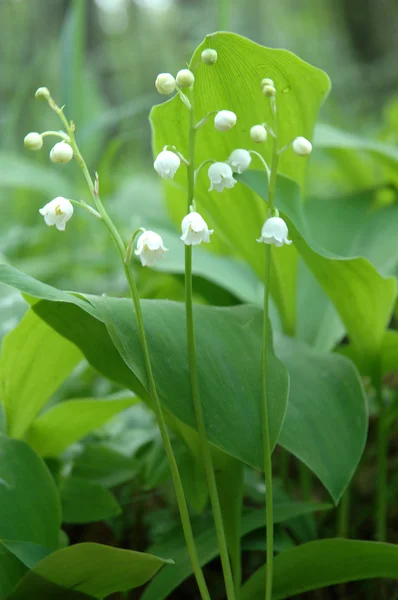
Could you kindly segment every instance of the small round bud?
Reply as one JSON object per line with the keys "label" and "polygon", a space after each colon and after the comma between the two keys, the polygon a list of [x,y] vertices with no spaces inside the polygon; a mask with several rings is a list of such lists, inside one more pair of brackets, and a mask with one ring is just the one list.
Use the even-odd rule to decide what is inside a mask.
{"label": "small round bud", "polygon": [[236,124],[237,118],[236,114],[231,111],[227,110],[220,110],[216,115],[214,119],[214,126],[218,131],[225,132],[229,130]]}
{"label": "small round bud", "polygon": [[210,65],[214,64],[217,60],[218,57],[217,52],[215,49],[211,49],[209,48],[204,50],[201,54],[201,57],[204,64]]}
{"label": "small round bud", "polygon": [[50,97],[50,93],[47,87],[41,87],[37,89],[35,93],[35,97],[38,99],[48,101]]}
{"label": "small round bud", "polygon": [[195,78],[193,73],[188,69],[183,69],[177,72],[176,81],[178,87],[182,88],[187,87],[191,87],[194,83]]}
{"label": "small round bud", "polygon": [[262,87],[262,91],[264,95],[265,96],[269,98],[274,97],[276,93],[276,90],[274,86],[269,85],[265,85],[263,86]]}
{"label": "small round bud", "polygon": [[312,145],[310,141],[303,137],[299,136],[293,140],[292,146],[294,151],[296,155],[301,156],[305,156],[309,155],[312,151]]}
{"label": "small round bud", "polygon": [[55,145],[50,152],[50,158],[52,162],[60,164],[65,164],[71,161],[73,157],[73,149],[69,144],[63,141],[56,144]]}
{"label": "small round bud", "polygon": [[261,82],[261,88],[265,86],[270,86],[275,87],[274,85],[274,81],[272,79],[268,78],[263,78]]}
{"label": "small round bud", "polygon": [[32,151],[37,151],[41,149],[43,145],[43,141],[42,137],[39,133],[35,132],[31,132],[25,136],[24,140],[24,144],[26,148]]}
{"label": "small round bud", "polygon": [[250,137],[253,142],[257,143],[261,143],[266,141],[267,137],[267,131],[263,125],[255,125],[251,127],[250,132]]}
{"label": "small round bud", "polygon": [[175,91],[176,86],[176,82],[174,77],[169,73],[160,73],[157,77],[155,83],[156,88],[159,93],[163,95],[169,95]]}

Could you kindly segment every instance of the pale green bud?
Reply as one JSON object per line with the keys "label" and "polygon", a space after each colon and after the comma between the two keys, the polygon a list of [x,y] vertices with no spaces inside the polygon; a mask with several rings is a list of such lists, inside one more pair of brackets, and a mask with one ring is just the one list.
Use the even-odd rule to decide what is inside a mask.
{"label": "pale green bud", "polygon": [[202,51],[201,56],[202,60],[204,64],[211,65],[215,63],[217,61],[218,55],[216,50],[208,48]]}
{"label": "pale green bud", "polygon": [[262,86],[262,91],[265,96],[269,98],[274,97],[276,93],[276,90],[274,86],[269,85],[266,85]]}
{"label": "pale green bud", "polygon": [[176,81],[178,87],[182,88],[187,87],[191,87],[194,83],[195,78],[192,72],[188,69],[183,69],[177,72]]}
{"label": "pale green bud", "polygon": [[26,148],[32,151],[37,151],[41,149],[43,145],[43,140],[41,134],[40,134],[36,132],[31,132],[25,136],[24,140],[24,144]]}
{"label": "pale green bud", "polygon": [[256,143],[261,143],[266,141],[267,137],[267,131],[264,126],[259,124],[260,125],[255,125],[251,127],[250,132],[250,136],[252,141]]}
{"label": "pale green bud", "polygon": [[50,152],[50,158],[52,162],[60,164],[65,164],[71,161],[73,157],[73,149],[67,142],[63,141],[54,145],[54,146]]}
{"label": "pale green bud", "polygon": [[274,87],[274,81],[272,79],[268,78],[263,78],[261,82],[261,87],[267,86],[271,86]]}
{"label": "pale green bud", "polygon": [[165,95],[169,95],[174,92],[176,86],[176,82],[174,77],[169,73],[160,73],[157,77],[155,84],[157,90],[160,94]]}
{"label": "pale green bud", "polygon": [[35,97],[38,99],[48,101],[50,97],[50,93],[47,87],[39,87],[35,93]]}

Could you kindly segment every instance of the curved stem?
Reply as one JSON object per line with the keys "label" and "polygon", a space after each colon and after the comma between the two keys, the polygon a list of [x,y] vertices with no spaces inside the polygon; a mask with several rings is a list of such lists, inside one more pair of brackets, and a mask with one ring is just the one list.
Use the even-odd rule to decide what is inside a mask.
{"label": "curved stem", "polygon": [[62,131],[46,131],[41,134],[42,138],[50,136],[58,137],[67,142],[69,142],[70,141],[69,136]]}
{"label": "curved stem", "polygon": [[73,129],[67,122],[61,110],[62,115],[66,122],[70,138],[70,143],[74,151],[74,157],[81,168],[96,207],[115,244],[122,263],[134,307],[147,377],[150,396],[153,402],[153,407],[169,464],[176,495],[184,535],[193,570],[200,592],[202,600],[211,600],[200,564],[197,552],[187,504],[177,463],[175,458],[159,398],[151,364],[147,339],[145,331],[141,306],[138,291],[130,262],[126,260],[126,246],[113,222],[107,213],[100,199],[98,192],[98,185],[93,182],[85,162],[76,143]]}
{"label": "curved stem", "polygon": [[[267,387],[267,353],[269,310],[269,285],[270,279],[271,245],[266,245],[264,289],[263,328],[262,351],[262,365],[261,376],[262,382],[262,423],[264,466],[266,493],[266,551],[267,555],[266,570],[266,587],[265,596],[266,600],[272,600],[273,568],[273,551],[274,539],[273,516],[273,503],[271,445],[270,440],[268,410]],[[268,197],[268,215],[272,214],[274,209],[274,202],[278,161],[277,132],[276,105],[274,98],[270,99],[273,118],[273,127],[275,134],[269,180]]]}
{"label": "curved stem", "polygon": [[[215,525],[217,539],[228,600],[235,600],[235,592],[222,515],[210,446],[207,437],[205,419],[200,394],[199,378],[198,374],[193,311],[192,288],[192,246],[185,245],[185,294],[187,338],[188,354],[192,399],[199,436],[200,444],[209,492]],[[189,164],[187,168],[187,213],[194,201],[195,172],[194,167],[196,132],[193,107],[190,111],[189,142]]]}

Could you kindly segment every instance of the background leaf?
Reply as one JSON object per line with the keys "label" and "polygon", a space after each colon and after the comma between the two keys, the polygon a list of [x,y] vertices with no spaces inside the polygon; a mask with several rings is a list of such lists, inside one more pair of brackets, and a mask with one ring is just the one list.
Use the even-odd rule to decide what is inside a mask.
{"label": "background leaf", "polygon": [[[274,561],[274,571],[273,600],[281,600],[289,598],[303,592],[337,584],[364,579],[381,578],[387,578],[398,579],[398,547],[391,544],[354,540],[332,539],[325,539],[312,542],[290,549],[278,555]],[[265,581],[264,566],[245,583],[242,589],[241,600],[259,600],[264,597]],[[303,567],[308,564],[308,568]]]}
{"label": "background leaf", "polygon": [[60,493],[63,516],[63,522],[70,523],[89,523],[104,520],[120,514],[121,509],[116,499],[108,489],[99,483],[89,481],[78,477],[68,476],[60,483]]}

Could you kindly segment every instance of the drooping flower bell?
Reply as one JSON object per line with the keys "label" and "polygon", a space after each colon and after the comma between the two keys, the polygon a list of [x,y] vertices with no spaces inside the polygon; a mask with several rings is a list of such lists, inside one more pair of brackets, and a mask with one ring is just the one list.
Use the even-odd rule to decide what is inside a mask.
{"label": "drooping flower bell", "polygon": [[222,192],[224,188],[231,189],[237,182],[233,177],[233,173],[231,167],[227,164],[223,162],[216,162],[211,165],[208,170],[208,175],[210,182],[210,187],[208,191],[217,190],[215,191]]}
{"label": "drooping flower bell", "polygon": [[151,267],[162,257],[164,253],[168,251],[164,246],[162,237],[158,234],[152,231],[145,231],[139,238],[137,244],[137,248],[134,253],[139,257],[142,265]]}
{"label": "drooping flower bell", "polygon": [[250,154],[247,150],[243,149],[235,149],[231,154],[228,159],[227,163],[231,166],[233,172],[240,174],[249,168],[252,159]]}
{"label": "drooping flower bell", "polygon": [[176,88],[176,82],[174,77],[169,73],[160,73],[157,77],[155,83],[156,88],[158,92],[163,95],[169,95],[173,93]]}
{"label": "drooping flower bell", "polygon": [[65,164],[71,161],[73,157],[73,150],[71,146],[65,141],[61,141],[54,145],[50,152],[50,158],[52,162],[60,164]]}
{"label": "drooping flower bell", "polygon": [[300,136],[296,138],[295,138],[292,143],[293,150],[297,156],[305,156],[309,155],[312,151],[312,145],[310,141],[305,138],[301,136]]}
{"label": "drooping flower bell", "polygon": [[287,238],[288,234],[288,228],[285,222],[282,218],[278,217],[272,217],[266,220],[262,228],[260,238],[256,240],[261,243],[270,244],[280,247],[285,244],[289,245],[293,242]]}
{"label": "drooping flower bell", "polygon": [[215,231],[209,229],[207,224],[200,214],[196,212],[192,212],[185,216],[181,223],[182,233],[180,239],[187,245],[198,245],[202,242],[210,243],[210,235]]}
{"label": "drooping flower bell", "polygon": [[72,203],[67,199],[63,197],[57,197],[38,210],[44,218],[45,222],[49,227],[55,225],[58,231],[65,231],[66,224],[71,218],[74,211]]}
{"label": "drooping flower bell", "polygon": [[215,127],[218,131],[225,132],[229,130],[236,124],[237,118],[236,114],[231,111],[227,110],[221,110],[215,115],[214,122]]}
{"label": "drooping flower bell", "polygon": [[177,170],[180,166],[181,161],[177,154],[171,151],[167,150],[163,150],[157,157],[154,162],[154,167],[157,173],[164,179],[173,179]]}

